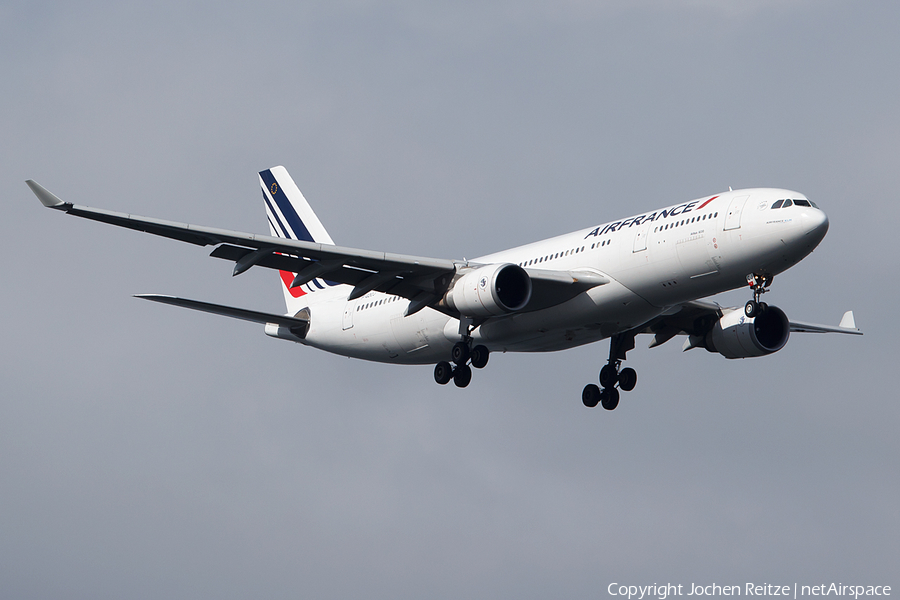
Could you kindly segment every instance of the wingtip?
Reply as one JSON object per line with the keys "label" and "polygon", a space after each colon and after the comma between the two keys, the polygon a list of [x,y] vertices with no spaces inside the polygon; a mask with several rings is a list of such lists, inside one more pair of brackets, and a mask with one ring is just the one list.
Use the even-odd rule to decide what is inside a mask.
{"label": "wingtip", "polygon": [[855,319],[852,310],[845,312],[839,324],[839,327],[859,331],[855,323]]}
{"label": "wingtip", "polygon": [[33,180],[30,179],[25,182],[45,207],[52,208],[61,208],[66,206],[67,204],[45,188]]}

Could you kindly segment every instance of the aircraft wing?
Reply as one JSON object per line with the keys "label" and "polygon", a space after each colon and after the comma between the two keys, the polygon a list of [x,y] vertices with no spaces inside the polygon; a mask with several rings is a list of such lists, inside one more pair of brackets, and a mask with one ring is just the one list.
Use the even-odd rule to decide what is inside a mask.
{"label": "aircraft wing", "polygon": [[[209,255],[236,262],[232,275],[241,274],[255,265],[296,274],[291,286],[298,286],[317,278],[354,286],[347,299],[354,300],[373,290],[392,294],[412,300],[406,313],[411,314],[429,305],[447,312],[447,308],[437,306],[460,267],[466,266],[467,262],[373,251],[234,231],[169,221],[77,205],[63,201],[32,179],[27,184],[45,207],[56,209],[72,215],[203,246],[217,246]],[[605,277],[589,273],[528,269],[533,287],[532,299],[524,310],[533,311],[562,303],[591,288],[609,282]]]}
{"label": "aircraft wing", "polygon": [[790,332],[818,333],[827,333],[831,332],[858,335],[864,335],[856,326],[854,317],[852,311],[847,311],[838,326],[831,326],[790,321]]}
{"label": "aircraft wing", "polygon": [[[636,333],[646,333],[655,335],[649,347],[656,347],[680,334],[691,336],[701,336],[709,329],[713,322],[722,316],[723,307],[716,303],[703,301],[691,301],[673,307],[668,311],[652,320],[640,328]],[[838,326],[823,325],[789,321],[790,332],[817,333],[841,333],[857,335],[864,334],[856,327],[852,311],[847,311]]]}

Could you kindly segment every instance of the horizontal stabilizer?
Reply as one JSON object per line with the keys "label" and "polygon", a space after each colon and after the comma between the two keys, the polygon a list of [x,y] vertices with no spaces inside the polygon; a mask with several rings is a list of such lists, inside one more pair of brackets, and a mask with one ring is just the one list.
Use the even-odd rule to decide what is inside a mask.
{"label": "horizontal stabilizer", "polygon": [[308,319],[255,311],[165,295],[151,294],[140,294],[135,297],[162,303],[230,317],[263,324],[272,323],[288,327],[293,332],[303,337],[309,324]]}

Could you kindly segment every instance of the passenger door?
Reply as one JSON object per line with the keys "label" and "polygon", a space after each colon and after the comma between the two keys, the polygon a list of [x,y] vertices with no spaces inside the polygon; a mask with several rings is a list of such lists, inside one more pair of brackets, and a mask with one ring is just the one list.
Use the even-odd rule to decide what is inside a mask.
{"label": "passenger door", "polygon": [[723,231],[726,231],[740,228],[741,224],[741,219],[744,207],[750,195],[747,195],[734,197],[729,205],[729,207],[725,219]]}

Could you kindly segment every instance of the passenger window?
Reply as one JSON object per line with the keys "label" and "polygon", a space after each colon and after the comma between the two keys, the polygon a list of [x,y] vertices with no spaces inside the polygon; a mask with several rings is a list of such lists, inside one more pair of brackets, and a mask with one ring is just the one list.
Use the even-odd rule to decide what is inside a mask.
{"label": "passenger window", "polygon": [[781,208],[783,204],[786,201],[782,200],[778,200],[772,205],[771,209],[776,209]]}

